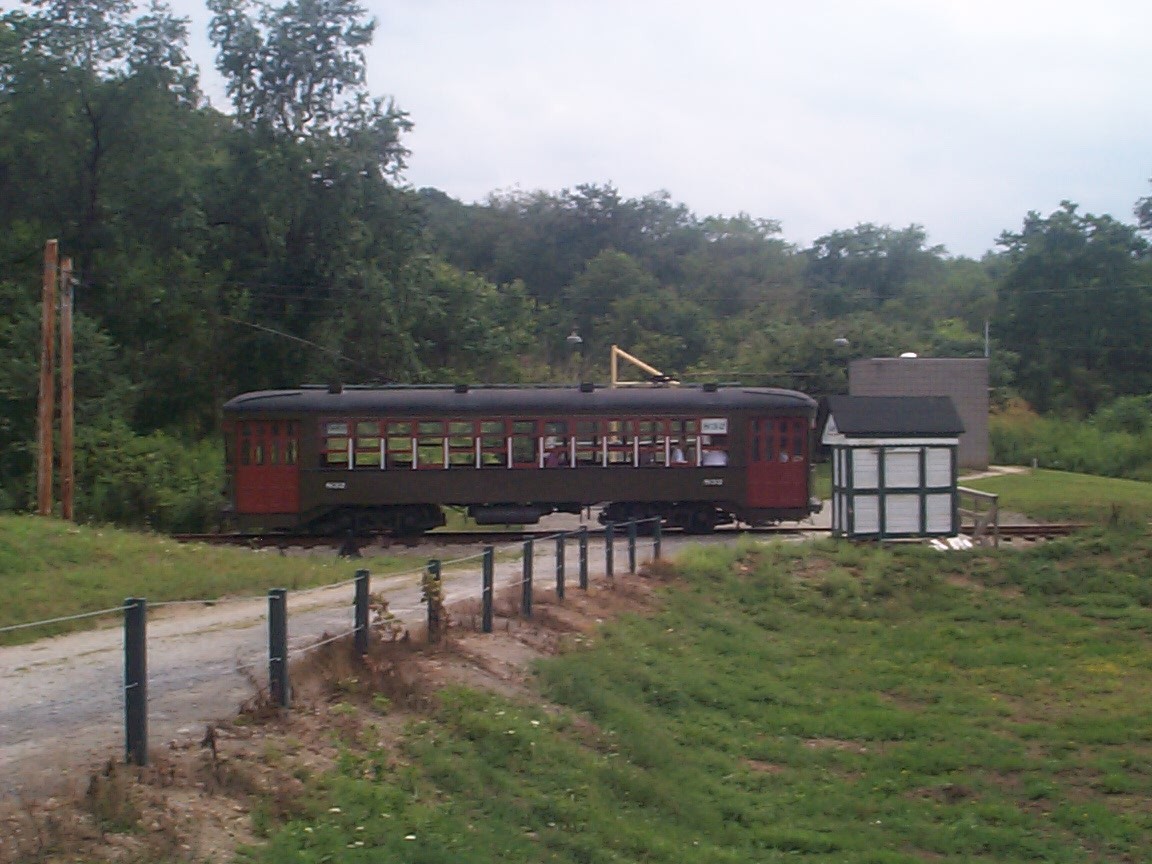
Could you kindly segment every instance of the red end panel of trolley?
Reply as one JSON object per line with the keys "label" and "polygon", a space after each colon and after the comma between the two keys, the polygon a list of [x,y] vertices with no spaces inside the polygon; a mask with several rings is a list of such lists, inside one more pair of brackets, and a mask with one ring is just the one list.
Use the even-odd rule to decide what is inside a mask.
{"label": "red end panel of trolley", "polygon": [[299,425],[296,421],[282,420],[245,420],[236,422],[232,437],[232,444],[236,449],[232,456],[233,483],[236,512],[240,514],[282,514],[298,512],[300,505],[299,476]]}
{"label": "red end panel of trolley", "polygon": [[806,508],[809,502],[809,421],[807,417],[778,416],[751,419],[749,447],[747,506],[754,508]]}

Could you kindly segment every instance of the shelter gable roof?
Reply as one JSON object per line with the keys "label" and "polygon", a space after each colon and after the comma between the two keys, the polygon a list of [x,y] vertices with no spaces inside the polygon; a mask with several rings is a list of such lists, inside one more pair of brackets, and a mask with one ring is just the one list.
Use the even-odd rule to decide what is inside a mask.
{"label": "shelter gable roof", "polygon": [[847,437],[955,437],[966,430],[949,396],[834,396],[829,399],[830,422],[834,422],[836,430]]}

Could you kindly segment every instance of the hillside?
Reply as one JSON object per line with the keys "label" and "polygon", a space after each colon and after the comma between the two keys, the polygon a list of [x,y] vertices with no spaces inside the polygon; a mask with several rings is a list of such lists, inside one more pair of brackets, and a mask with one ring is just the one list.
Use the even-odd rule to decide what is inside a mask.
{"label": "hillside", "polygon": [[1152,841],[1150,750],[1152,746],[1152,615],[1148,581],[1149,539],[1141,534],[1099,533],[1011,552],[954,554],[841,545],[699,548],[682,553],[674,570],[664,567],[541,607],[533,624],[502,617],[492,637],[469,633],[472,609],[456,609],[456,638],[430,654],[411,641],[382,645],[367,668],[356,669],[336,650],[306,672],[313,683],[299,710],[273,720],[260,707],[198,742],[167,749],[142,785],[117,768],[98,775],[87,801],[103,821],[103,836],[89,817],[69,821],[62,798],[50,809],[27,808],[8,825],[25,844],[38,835],[95,861],[128,848],[150,860],[219,860],[237,841],[255,843],[242,860],[547,861],[767,861],[804,855],[848,861],[998,860],[1137,861]]}

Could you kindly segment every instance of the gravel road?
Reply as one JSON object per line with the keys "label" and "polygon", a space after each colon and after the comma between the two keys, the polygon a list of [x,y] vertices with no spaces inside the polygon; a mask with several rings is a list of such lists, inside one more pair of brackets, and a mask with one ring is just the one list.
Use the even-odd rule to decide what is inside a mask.
{"label": "gravel road", "polygon": [[[117,623],[104,628],[47,639],[25,645],[0,648],[0,798],[41,795],[71,778],[82,783],[92,765],[123,754],[123,630]],[[252,681],[267,682],[267,599],[260,597],[201,604],[159,604],[149,608],[147,634],[150,747],[201,735],[207,724],[234,715],[239,705],[253,694]],[[349,583],[288,594],[290,654],[299,654],[324,636],[345,633],[353,628],[353,586]],[[416,554],[445,561],[444,582],[448,604],[480,596],[481,556],[422,544]],[[419,573],[373,578],[370,589],[388,599],[391,611],[409,625],[422,621],[427,612],[420,600]],[[555,583],[555,542],[536,543],[534,566],[539,590],[552,590]],[[514,549],[502,554],[497,550],[496,587],[520,584],[522,565]],[[603,542],[589,545],[589,569],[593,575],[605,572]],[[567,584],[574,587],[577,576],[576,542],[568,541],[566,555]],[[614,547],[615,573],[627,573],[627,540],[618,538]],[[349,576],[355,569],[372,569],[372,550],[366,550],[364,559],[348,563]],[[637,545],[639,561],[652,557],[650,539]],[[670,554],[685,540],[665,537],[665,548]]]}

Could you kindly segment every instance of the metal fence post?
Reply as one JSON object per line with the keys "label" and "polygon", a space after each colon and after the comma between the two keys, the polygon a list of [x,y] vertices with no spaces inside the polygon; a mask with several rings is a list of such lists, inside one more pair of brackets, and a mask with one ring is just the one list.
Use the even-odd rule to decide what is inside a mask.
{"label": "metal fence post", "polygon": [[628,524],[628,554],[629,572],[635,575],[637,566],[637,538],[638,532],[636,519],[631,519]]}
{"label": "metal fence post", "polygon": [[125,656],[124,686],[125,704],[126,762],[145,767],[148,761],[147,742],[147,673],[146,650],[146,600],[142,598],[127,598],[124,603],[124,634]]}
{"label": "metal fence post", "polygon": [[[440,615],[443,599],[440,592],[436,592],[438,596],[433,598],[431,587],[425,593],[425,600],[427,604],[427,630],[429,641],[439,640],[441,631],[441,624]],[[426,569],[428,577],[438,589],[442,582],[441,563],[438,559],[431,559],[427,562]]]}
{"label": "metal fence post", "polygon": [[483,553],[482,594],[482,632],[487,633],[493,632],[493,593],[494,571],[494,547],[486,546]]}
{"label": "metal fence post", "polygon": [[653,536],[653,554],[655,559],[658,560],[661,558],[662,548],[662,520],[659,516],[655,518]]}
{"label": "metal fence post", "polygon": [[566,547],[564,534],[559,534],[556,539],[556,591],[557,599],[561,601],[565,598],[565,557]]}
{"label": "metal fence post", "polygon": [[269,605],[269,670],[270,692],[273,703],[283,708],[290,708],[288,669],[287,610],[286,602],[287,589],[270,589],[268,597]]}
{"label": "metal fence post", "polygon": [[581,526],[578,533],[579,541],[579,587],[587,591],[588,585],[588,531],[587,526]]}
{"label": "metal fence post", "polygon": [[521,610],[524,618],[532,618],[534,553],[534,543],[532,539],[524,541],[523,552],[523,570],[522,583]]}
{"label": "metal fence post", "polygon": [[605,571],[608,578],[614,577],[614,537],[615,523],[609,522],[605,524],[604,532],[605,540]]}
{"label": "metal fence post", "polygon": [[354,641],[357,653],[362,656],[367,655],[369,644],[369,571],[365,569],[356,570],[355,577]]}

